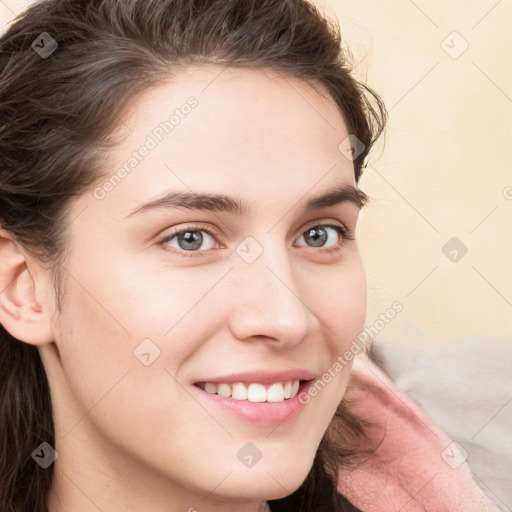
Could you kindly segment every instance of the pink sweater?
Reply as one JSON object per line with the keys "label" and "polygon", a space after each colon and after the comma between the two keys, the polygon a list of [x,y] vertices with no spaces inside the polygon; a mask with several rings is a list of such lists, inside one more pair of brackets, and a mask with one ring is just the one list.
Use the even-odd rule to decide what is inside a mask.
{"label": "pink sweater", "polygon": [[367,360],[358,360],[354,365],[351,381],[344,398],[358,398],[362,401],[354,405],[354,412],[372,421],[377,427],[370,430],[373,447],[384,437],[382,443],[375,453],[354,469],[342,469],[338,483],[338,490],[363,512],[499,512],[498,508],[482,492],[473,479],[466,461],[467,454],[440,429],[414,400],[396,387],[386,374],[372,362]]}

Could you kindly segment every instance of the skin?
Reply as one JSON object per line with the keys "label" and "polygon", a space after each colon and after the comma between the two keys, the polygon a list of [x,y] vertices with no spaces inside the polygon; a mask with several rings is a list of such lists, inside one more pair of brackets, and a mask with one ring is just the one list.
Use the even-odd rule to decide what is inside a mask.
{"label": "skin", "polygon": [[[2,231],[0,254],[3,258],[2,283],[11,283],[0,296],[0,321],[16,337],[39,348],[49,380],[54,410],[57,458],[50,500],[50,511],[184,511],[235,512],[264,510],[263,501],[288,496],[304,482],[322,437],[348,384],[350,364],[307,404],[299,416],[274,428],[257,426],[192,397],[189,390],[201,378],[257,369],[309,368],[320,378],[364,328],[366,309],[366,280],[356,240],[344,240],[331,227],[326,245],[318,247],[303,235],[311,226],[338,223],[354,233],[360,208],[348,202],[304,214],[300,203],[339,184],[355,185],[353,165],[337,148],[349,133],[334,101],[302,82],[259,71],[202,67],[187,70],[178,79],[143,93],[125,114],[117,132],[126,138],[109,156],[104,170],[107,178],[140,146],[151,131],[190,96],[197,98],[198,106],[118,185],[101,200],[94,197],[92,189],[73,201],[69,216],[69,244],[63,284],[65,292],[62,311],[57,312],[50,271],[28,255]],[[224,212],[164,209],[126,218],[130,211],[170,190],[223,193],[243,199],[255,212],[248,219]],[[184,257],[176,238],[166,246],[158,245],[158,236],[197,222],[219,230],[212,237],[203,231],[202,257]],[[134,349],[147,337],[160,348],[160,356],[146,367],[133,354]],[[236,253],[237,245],[251,235],[264,251],[250,264]],[[236,454],[249,441],[263,454],[258,463],[247,469]],[[324,249],[340,244],[340,251],[328,255]]]}

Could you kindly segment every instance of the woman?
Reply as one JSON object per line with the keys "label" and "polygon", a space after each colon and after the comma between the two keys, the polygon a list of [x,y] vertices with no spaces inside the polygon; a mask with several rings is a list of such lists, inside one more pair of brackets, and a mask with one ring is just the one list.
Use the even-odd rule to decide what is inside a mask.
{"label": "woman", "polygon": [[[387,462],[381,452],[390,443],[366,413],[372,397],[362,396],[371,387],[373,367],[355,372],[347,395],[353,360],[339,361],[364,329],[367,284],[354,235],[359,213],[369,198],[357,187],[368,153],[385,125],[385,107],[377,95],[350,75],[337,28],[306,1],[48,0],[32,5],[1,38],[1,162],[0,315],[2,346],[0,387],[2,404],[0,507],[1,511],[282,511],[385,510],[384,494],[363,485],[369,460]],[[469,474],[452,476],[450,485],[481,497]],[[375,477],[399,475],[397,468],[382,467]],[[388,498],[393,511],[402,498],[398,491]]]}

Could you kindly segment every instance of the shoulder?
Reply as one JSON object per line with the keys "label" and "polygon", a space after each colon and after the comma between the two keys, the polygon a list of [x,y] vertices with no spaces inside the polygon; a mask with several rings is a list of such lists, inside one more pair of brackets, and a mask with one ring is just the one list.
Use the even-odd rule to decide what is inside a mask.
{"label": "shoulder", "polygon": [[354,413],[370,421],[373,425],[368,430],[369,445],[376,448],[372,455],[364,457],[355,467],[340,469],[338,490],[357,506],[366,512],[389,512],[403,509],[409,511],[447,512],[464,511],[493,512],[498,510],[484,495],[473,479],[468,466],[457,446],[411,397],[396,387],[387,374],[376,363],[364,357],[356,358],[348,388],[343,400],[350,402]]}

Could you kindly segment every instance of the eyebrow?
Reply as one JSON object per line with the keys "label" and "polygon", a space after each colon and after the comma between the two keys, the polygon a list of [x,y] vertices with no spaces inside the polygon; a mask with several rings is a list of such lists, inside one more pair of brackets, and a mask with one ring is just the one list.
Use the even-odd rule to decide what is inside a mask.
{"label": "eyebrow", "polygon": [[[240,216],[251,216],[251,209],[240,198],[232,197],[222,194],[217,194],[170,191],[163,196],[141,205],[130,211],[127,217],[154,210],[172,208],[183,208],[197,210],[224,212]],[[316,210],[348,202],[354,204],[359,210],[367,205],[370,198],[361,190],[349,184],[338,186],[319,195],[308,199],[302,207],[305,214]]]}

